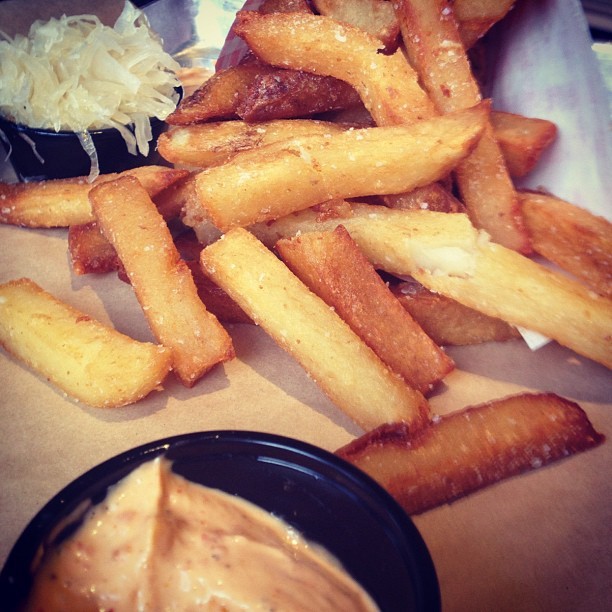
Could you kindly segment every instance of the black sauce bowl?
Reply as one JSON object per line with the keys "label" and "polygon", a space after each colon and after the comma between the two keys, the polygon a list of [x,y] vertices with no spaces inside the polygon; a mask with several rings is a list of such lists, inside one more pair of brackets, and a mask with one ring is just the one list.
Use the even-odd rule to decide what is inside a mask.
{"label": "black sauce bowl", "polygon": [[55,545],[77,526],[87,508],[103,499],[109,488],[142,463],[162,454],[172,462],[174,471],[192,481],[237,495],[256,504],[289,523],[309,539],[322,545],[340,560],[344,567],[370,594],[382,611],[419,611],[435,612],[440,609],[440,595],[435,568],[425,544],[414,524],[392,497],[364,473],[332,454],[309,444],[281,436],[245,431],[212,431],[181,435],[143,445],[108,460],[87,472],[68,485],[45,505],[24,530],[12,549],[0,574],[0,598],[6,611],[17,610],[28,592],[37,563],[46,549]]}

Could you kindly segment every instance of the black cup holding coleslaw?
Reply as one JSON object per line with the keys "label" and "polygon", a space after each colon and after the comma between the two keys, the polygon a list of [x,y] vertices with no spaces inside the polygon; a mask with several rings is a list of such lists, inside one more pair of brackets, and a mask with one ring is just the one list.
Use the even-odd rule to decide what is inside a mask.
{"label": "black cup holding coleslaw", "polygon": [[[92,160],[75,132],[33,128],[10,121],[0,116],[0,129],[4,136],[4,146],[7,151],[8,158],[20,182],[89,176],[92,168]],[[146,156],[139,152],[132,154],[128,149],[125,141],[120,132],[114,128],[99,129],[88,132],[94,145],[99,174],[118,172],[145,165],[167,165],[156,149],[157,139],[166,127],[165,122],[156,118],[151,118],[152,139],[149,144],[149,151]]]}

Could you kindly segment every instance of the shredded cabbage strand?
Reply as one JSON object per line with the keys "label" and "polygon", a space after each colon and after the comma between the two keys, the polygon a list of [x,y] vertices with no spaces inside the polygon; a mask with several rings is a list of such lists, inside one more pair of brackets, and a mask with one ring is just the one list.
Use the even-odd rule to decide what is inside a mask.
{"label": "shredded cabbage strand", "polygon": [[174,110],[178,101],[177,87],[181,84],[176,74],[179,65],[163,48],[160,40],[150,28],[145,15],[128,1],[123,10],[113,27],[103,25],[95,15],[64,16],[44,22],[38,20],[32,24],[28,36],[18,35],[12,38],[0,32],[0,113],[13,121],[36,128],[71,131],[80,134],[92,130],[113,127],[120,131],[131,153],[147,155],[151,138],[150,118],[163,120]]}

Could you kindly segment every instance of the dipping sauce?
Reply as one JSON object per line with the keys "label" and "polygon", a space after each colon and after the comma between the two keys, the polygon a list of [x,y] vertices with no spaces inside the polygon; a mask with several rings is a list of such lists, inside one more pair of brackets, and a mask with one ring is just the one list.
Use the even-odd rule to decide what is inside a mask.
{"label": "dipping sauce", "polygon": [[161,457],[142,465],[113,487],[103,502],[89,510],[81,527],[70,537],[48,553],[35,577],[32,593],[25,609],[35,611],[70,610],[89,611],[226,610],[373,611],[378,609],[365,590],[356,583],[324,549],[307,541],[287,524],[259,507],[241,498],[191,482],[172,472],[170,463]]}

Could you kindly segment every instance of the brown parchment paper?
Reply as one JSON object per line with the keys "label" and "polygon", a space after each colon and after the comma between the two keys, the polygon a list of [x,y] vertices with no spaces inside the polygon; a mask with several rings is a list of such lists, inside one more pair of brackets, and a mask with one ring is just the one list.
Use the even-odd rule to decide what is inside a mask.
{"label": "brown parchment paper", "polygon": [[[537,351],[530,351],[522,340],[449,350],[458,366],[431,400],[434,411],[442,414],[497,397],[526,390],[555,392],[581,403],[596,428],[609,439],[599,448],[520,476],[414,518],[432,554],[439,577],[444,611],[496,610],[587,611],[607,610],[612,599],[612,382],[609,370],[552,343]],[[236,346],[237,359],[215,369],[190,390],[169,377],[164,390],[131,407],[109,410],[93,409],[70,400],[2,351],[0,355],[0,564],[4,561],[21,530],[51,496],[87,469],[131,447],[171,435],[202,430],[227,429],[255,430],[291,436],[333,451],[362,432],[327,400],[312,380],[256,326],[239,325],[228,327]],[[75,277],[68,266],[66,230],[31,230],[0,225],[0,283],[26,275],[58,297],[137,339],[153,339],[129,286],[117,280],[116,275]]]}

